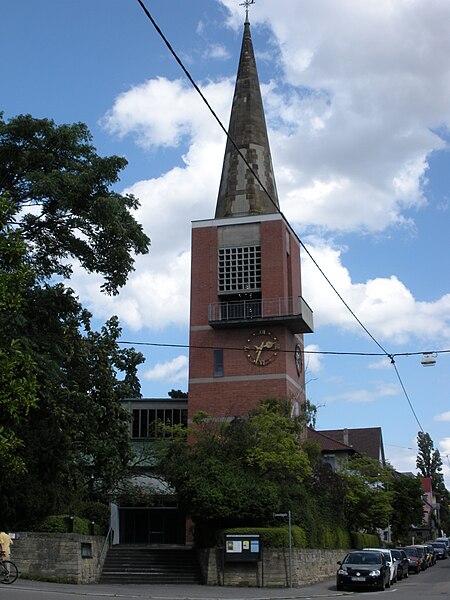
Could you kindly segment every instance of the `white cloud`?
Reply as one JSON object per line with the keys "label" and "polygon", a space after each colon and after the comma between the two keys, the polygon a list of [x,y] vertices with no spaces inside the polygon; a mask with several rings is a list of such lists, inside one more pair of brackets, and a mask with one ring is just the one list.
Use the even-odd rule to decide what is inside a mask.
{"label": "white cloud", "polygon": [[305,362],[306,378],[308,381],[310,373],[313,376],[319,373],[322,369],[320,350],[319,346],[315,344],[310,344],[305,346]]}
{"label": "white cloud", "polygon": [[[450,66],[444,58],[450,53],[450,40],[444,24],[450,19],[450,7],[437,0],[425,4],[403,0],[371,0],[362,4],[357,0],[344,0],[336,5],[324,0],[306,0],[300,4],[285,0],[276,3],[262,0],[252,9],[251,22],[254,29],[261,22],[272,29],[279,62],[277,81],[267,88],[265,97],[268,120],[275,128],[271,136],[275,167],[284,210],[289,219],[302,225],[341,231],[380,231],[392,226],[411,226],[411,217],[404,212],[425,206],[424,187],[431,152],[445,147],[445,143],[436,132],[440,125],[448,126],[450,119]],[[241,29],[242,9],[230,0],[221,0],[230,12],[230,24],[237,29]]]}
{"label": "white cloud", "polygon": [[[450,420],[450,411],[446,411],[448,412],[444,412],[437,415],[435,415],[434,420],[439,421],[445,422],[449,422]],[[450,444],[449,446],[449,452],[450,450]]]}
{"label": "white cloud", "polygon": [[350,390],[334,395],[330,395],[326,397],[326,401],[342,401],[350,403],[368,403],[379,400],[382,398],[397,396],[399,395],[401,391],[399,386],[395,384],[386,384],[383,382],[375,382],[373,389],[366,389]]}
{"label": "white cloud", "polygon": [[[425,302],[417,301],[409,289],[395,276],[377,278],[360,283],[352,281],[349,271],[343,264],[343,249],[332,246],[317,238],[305,244],[316,262],[351,309],[368,329],[377,337],[397,344],[404,343],[415,337],[425,340],[450,340],[450,293],[434,302]],[[318,269],[308,257],[303,257],[303,287],[307,292],[307,303],[314,307],[315,326],[334,325],[346,330],[360,331],[363,336],[363,330],[332,289]]]}
{"label": "white cloud", "polygon": [[[112,134],[120,136],[133,135],[137,143],[144,148],[161,147],[177,147],[185,140],[195,144],[200,139],[211,139],[220,140],[223,136],[214,119],[196,90],[185,80],[170,81],[162,76],[142,83],[119,95],[114,104],[102,120],[103,126]],[[217,83],[208,83],[202,87],[202,92],[220,118],[227,115],[232,97],[232,84],[228,79]]]}
{"label": "white cloud", "polygon": [[168,362],[164,363],[158,363],[153,367],[144,373],[143,377],[148,380],[155,381],[165,381],[178,382],[182,381],[186,383],[188,375],[188,356],[181,355]]}
{"label": "white cloud", "polygon": [[227,49],[223,45],[217,44],[212,44],[207,50],[205,54],[205,58],[218,59],[229,59],[230,55]]}

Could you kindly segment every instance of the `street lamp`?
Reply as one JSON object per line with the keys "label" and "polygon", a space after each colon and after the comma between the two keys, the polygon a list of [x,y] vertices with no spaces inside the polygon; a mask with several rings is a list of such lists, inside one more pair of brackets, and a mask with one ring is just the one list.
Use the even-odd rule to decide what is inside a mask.
{"label": "street lamp", "polygon": [[433,352],[424,352],[422,358],[421,363],[424,367],[433,366],[437,363],[436,362],[437,353]]}

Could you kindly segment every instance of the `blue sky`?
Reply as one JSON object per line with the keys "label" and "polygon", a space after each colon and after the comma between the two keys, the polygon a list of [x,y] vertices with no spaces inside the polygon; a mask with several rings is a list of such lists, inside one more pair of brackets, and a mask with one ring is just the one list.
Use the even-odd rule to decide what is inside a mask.
{"label": "blue sky", "polygon": [[[257,0],[249,13],[263,94],[281,209],[324,272],[364,325],[389,354],[412,353],[394,359],[408,398],[390,361],[380,356],[353,356],[345,353],[376,353],[381,351],[348,312],[311,261],[303,257],[303,296],[314,311],[315,333],[307,336],[307,396],[319,407],[317,429],[381,426],[388,460],[400,471],[415,471],[416,439],[420,427],[429,433],[443,457],[447,487],[450,487],[449,353],[439,353],[435,367],[422,368],[417,352],[450,350],[449,206],[450,40],[450,4],[437,0],[339,0]],[[22,113],[54,119],[57,123],[86,122],[100,155],[123,154],[129,162],[116,189],[133,193],[142,201],[137,216],[152,240],[150,254],[136,261],[136,270],[119,296],[113,299],[99,294],[100,280],[77,270],[71,284],[100,324],[114,313],[121,319],[123,340],[157,345],[137,346],[147,358],[140,374],[144,396],[164,397],[171,388],[187,390],[188,348],[167,348],[165,344],[188,345],[190,221],[213,218],[225,143],[224,136],[135,0],[17,0],[3,4],[0,28],[2,67],[0,110],[9,118]],[[238,0],[148,0],[146,5],[221,119],[227,126],[242,35],[244,11]]]}

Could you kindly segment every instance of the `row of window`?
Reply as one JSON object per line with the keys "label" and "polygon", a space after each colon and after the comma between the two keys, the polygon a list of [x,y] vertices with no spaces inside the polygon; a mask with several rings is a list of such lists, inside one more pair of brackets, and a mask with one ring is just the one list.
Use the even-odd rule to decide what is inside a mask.
{"label": "row of window", "polygon": [[162,438],[172,435],[161,427],[161,424],[170,426],[179,424],[187,428],[187,409],[171,408],[165,408],[163,409],[134,409],[132,423],[131,427],[133,439],[153,439]]}

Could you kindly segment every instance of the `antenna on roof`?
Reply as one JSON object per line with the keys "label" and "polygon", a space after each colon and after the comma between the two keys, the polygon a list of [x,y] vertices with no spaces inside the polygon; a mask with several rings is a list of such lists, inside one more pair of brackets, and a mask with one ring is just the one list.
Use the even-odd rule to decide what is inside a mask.
{"label": "antenna on roof", "polygon": [[244,2],[239,5],[241,6],[245,6],[246,10],[246,21],[244,22],[248,23],[249,22],[248,18],[249,12],[249,6],[255,3],[255,0],[244,0]]}

